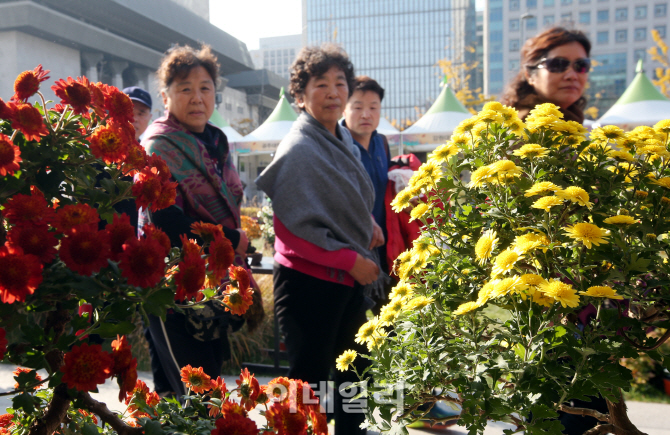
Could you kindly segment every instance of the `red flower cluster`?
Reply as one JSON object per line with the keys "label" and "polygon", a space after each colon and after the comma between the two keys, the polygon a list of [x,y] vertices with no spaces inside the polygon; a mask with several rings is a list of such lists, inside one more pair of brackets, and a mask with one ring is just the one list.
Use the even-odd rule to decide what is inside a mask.
{"label": "red flower cluster", "polygon": [[275,401],[266,413],[269,426],[276,430],[278,434],[301,434],[306,432],[308,420],[312,422],[312,432],[319,435],[328,433],[326,417],[321,411],[318,399],[307,382],[280,377],[270,381],[267,386],[269,397]]}
{"label": "red flower cluster", "polygon": [[226,286],[226,293],[222,302],[226,305],[226,310],[236,315],[243,315],[253,303],[253,290],[250,286],[250,282],[247,271],[244,268],[232,265],[228,268],[229,274],[231,281],[231,285]]}
{"label": "red flower cluster", "polygon": [[133,390],[127,397],[124,404],[128,405],[128,411],[130,414],[130,419],[129,424],[132,426],[138,426],[137,421],[140,418],[151,418],[156,415],[155,410],[153,416],[143,411],[146,407],[153,408],[160,402],[160,398],[156,392],[149,392],[149,388],[144,381],[138,379]]}
{"label": "red flower cluster", "polygon": [[71,106],[74,113],[77,114],[83,114],[88,113],[89,107],[91,104],[91,94],[86,78],[86,82],[80,77],[76,80],[69,76],[67,80],[59,79],[51,88],[58,97],[61,98],[61,104],[67,105]]}
{"label": "red flower cluster", "polygon": [[174,204],[176,199],[176,188],[178,183],[169,181],[171,176],[168,168],[164,161],[158,156],[154,154],[147,159],[147,166],[138,173],[135,178],[135,183],[132,188],[133,195],[136,197],[136,203],[137,207],[149,208],[153,212],[170,206]]}
{"label": "red flower cluster", "polygon": [[15,81],[14,88],[15,93],[12,99],[18,101],[25,101],[39,91],[40,83],[50,78],[47,74],[49,74],[49,70],[44,71],[41,64],[31,71],[25,71],[20,74]]}
{"label": "red flower cluster", "polygon": [[48,131],[41,114],[37,108],[28,103],[16,102],[11,101],[5,106],[9,111],[8,116],[3,116],[3,118],[12,121],[11,127],[23,133],[27,141],[35,140],[39,142],[41,137],[47,135]]}
{"label": "red flower cluster", "polygon": [[137,380],[137,359],[132,356],[130,344],[125,336],[117,336],[117,340],[112,341],[112,357],[114,362],[112,376],[117,376],[117,382],[120,388],[119,397],[119,401],[125,400],[135,387]]}
{"label": "red flower cluster", "polygon": [[63,373],[62,382],[66,383],[68,387],[82,391],[92,391],[96,390],[98,384],[103,384],[107,378],[111,376],[114,363],[113,359],[107,352],[103,351],[100,345],[90,345],[83,342],[80,346],[75,346],[68,352],[64,355],[64,364],[60,369]]}
{"label": "red flower cluster", "polygon": [[189,300],[202,294],[198,292],[204,287],[206,273],[206,267],[205,262],[200,252],[200,248],[194,241],[190,240],[184,235],[182,235],[182,260],[178,265],[178,272],[175,274],[174,279],[177,286],[175,297],[177,301]]}
{"label": "red flower cluster", "polygon": [[13,175],[20,167],[19,163],[23,160],[20,158],[21,153],[19,147],[14,144],[9,137],[1,133],[0,134],[0,176]]}
{"label": "red flower cluster", "polygon": [[37,257],[31,254],[24,254],[22,249],[6,243],[5,245],[0,247],[0,302],[9,304],[16,301],[23,302],[28,294],[32,294],[43,279],[42,274],[42,265]]}
{"label": "red flower cluster", "polygon": [[130,238],[122,245],[123,251],[119,256],[119,265],[123,276],[127,278],[129,284],[134,286],[145,287],[153,287],[157,285],[164,276],[165,268],[165,264],[164,259],[169,251],[169,238],[167,248],[157,239],[167,239],[167,236],[162,231],[155,229],[148,231],[145,227],[145,236],[141,238]]}

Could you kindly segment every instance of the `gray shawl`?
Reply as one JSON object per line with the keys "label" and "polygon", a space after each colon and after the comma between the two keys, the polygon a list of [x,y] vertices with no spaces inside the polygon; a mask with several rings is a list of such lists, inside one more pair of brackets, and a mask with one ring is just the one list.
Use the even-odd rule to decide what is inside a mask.
{"label": "gray shawl", "polygon": [[310,115],[303,112],[280,144],[272,162],[254,182],[271,198],[275,215],[291,233],[328,251],[333,251],[343,248],[351,249],[368,258],[374,258],[368,248],[372,237],[372,220],[371,215],[374,199],[374,187],[360,160],[360,156],[348,130],[338,125],[337,129],[343,139],[338,139]]}

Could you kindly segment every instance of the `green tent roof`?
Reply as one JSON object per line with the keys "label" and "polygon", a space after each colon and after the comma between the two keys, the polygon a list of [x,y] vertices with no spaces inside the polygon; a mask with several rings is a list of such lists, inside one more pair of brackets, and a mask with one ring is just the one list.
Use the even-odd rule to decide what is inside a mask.
{"label": "green tent roof", "polygon": [[280,99],[277,105],[273,111],[264,123],[268,123],[280,121],[293,121],[297,120],[298,116],[285,97],[284,93],[284,89],[282,86],[280,93]]}
{"label": "green tent roof", "polygon": [[425,114],[425,115],[442,112],[455,112],[470,113],[465,107],[457,98],[449,86],[445,84],[440,94],[434,103]]}
{"label": "green tent roof", "polygon": [[217,110],[214,110],[209,120],[211,122],[216,126],[220,128],[229,127],[230,125]]}
{"label": "green tent roof", "polygon": [[668,99],[657,89],[646,75],[642,69],[642,62],[641,59],[638,63],[636,70],[637,74],[626,90],[614,105],[622,104],[626,104],[643,101],[649,101],[658,100],[667,101]]}

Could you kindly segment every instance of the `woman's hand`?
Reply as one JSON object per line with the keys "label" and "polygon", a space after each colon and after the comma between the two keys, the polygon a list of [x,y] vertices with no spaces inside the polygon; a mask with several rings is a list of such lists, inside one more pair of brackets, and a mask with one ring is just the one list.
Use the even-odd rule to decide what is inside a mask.
{"label": "woman's hand", "polygon": [[249,245],[249,241],[245,232],[242,228],[238,228],[237,230],[240,234],[240,239],[238,243],[237,247],[235,250],[236,253],[241,255],[243,258],[246,257],[246,253]]}
{"label": "woman's hand", "polygon": [[371,243],[369,249],[372,249],[381,246],[385,243],[385,241],[382,228],[376,223],[373,218],[372,223],[373,221],[373,235]]}
{"label": "woman's hand", "polygon": [[359,284],[364,285],[370,284],[376,280],[377,280],[379,273],[379,269],[375,262],[358,254],[353,268],[349,272],[352,276]]}

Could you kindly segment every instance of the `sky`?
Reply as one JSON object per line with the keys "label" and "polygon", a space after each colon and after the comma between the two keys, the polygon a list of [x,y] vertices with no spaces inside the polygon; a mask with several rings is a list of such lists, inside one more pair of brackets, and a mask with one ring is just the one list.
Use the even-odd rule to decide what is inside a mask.
{"label": "sky", "polygon": [[298,34],[302,33],[302,0],[210,0],[210,22],[245,43],[248,50],[259,49],[259,38]]}

